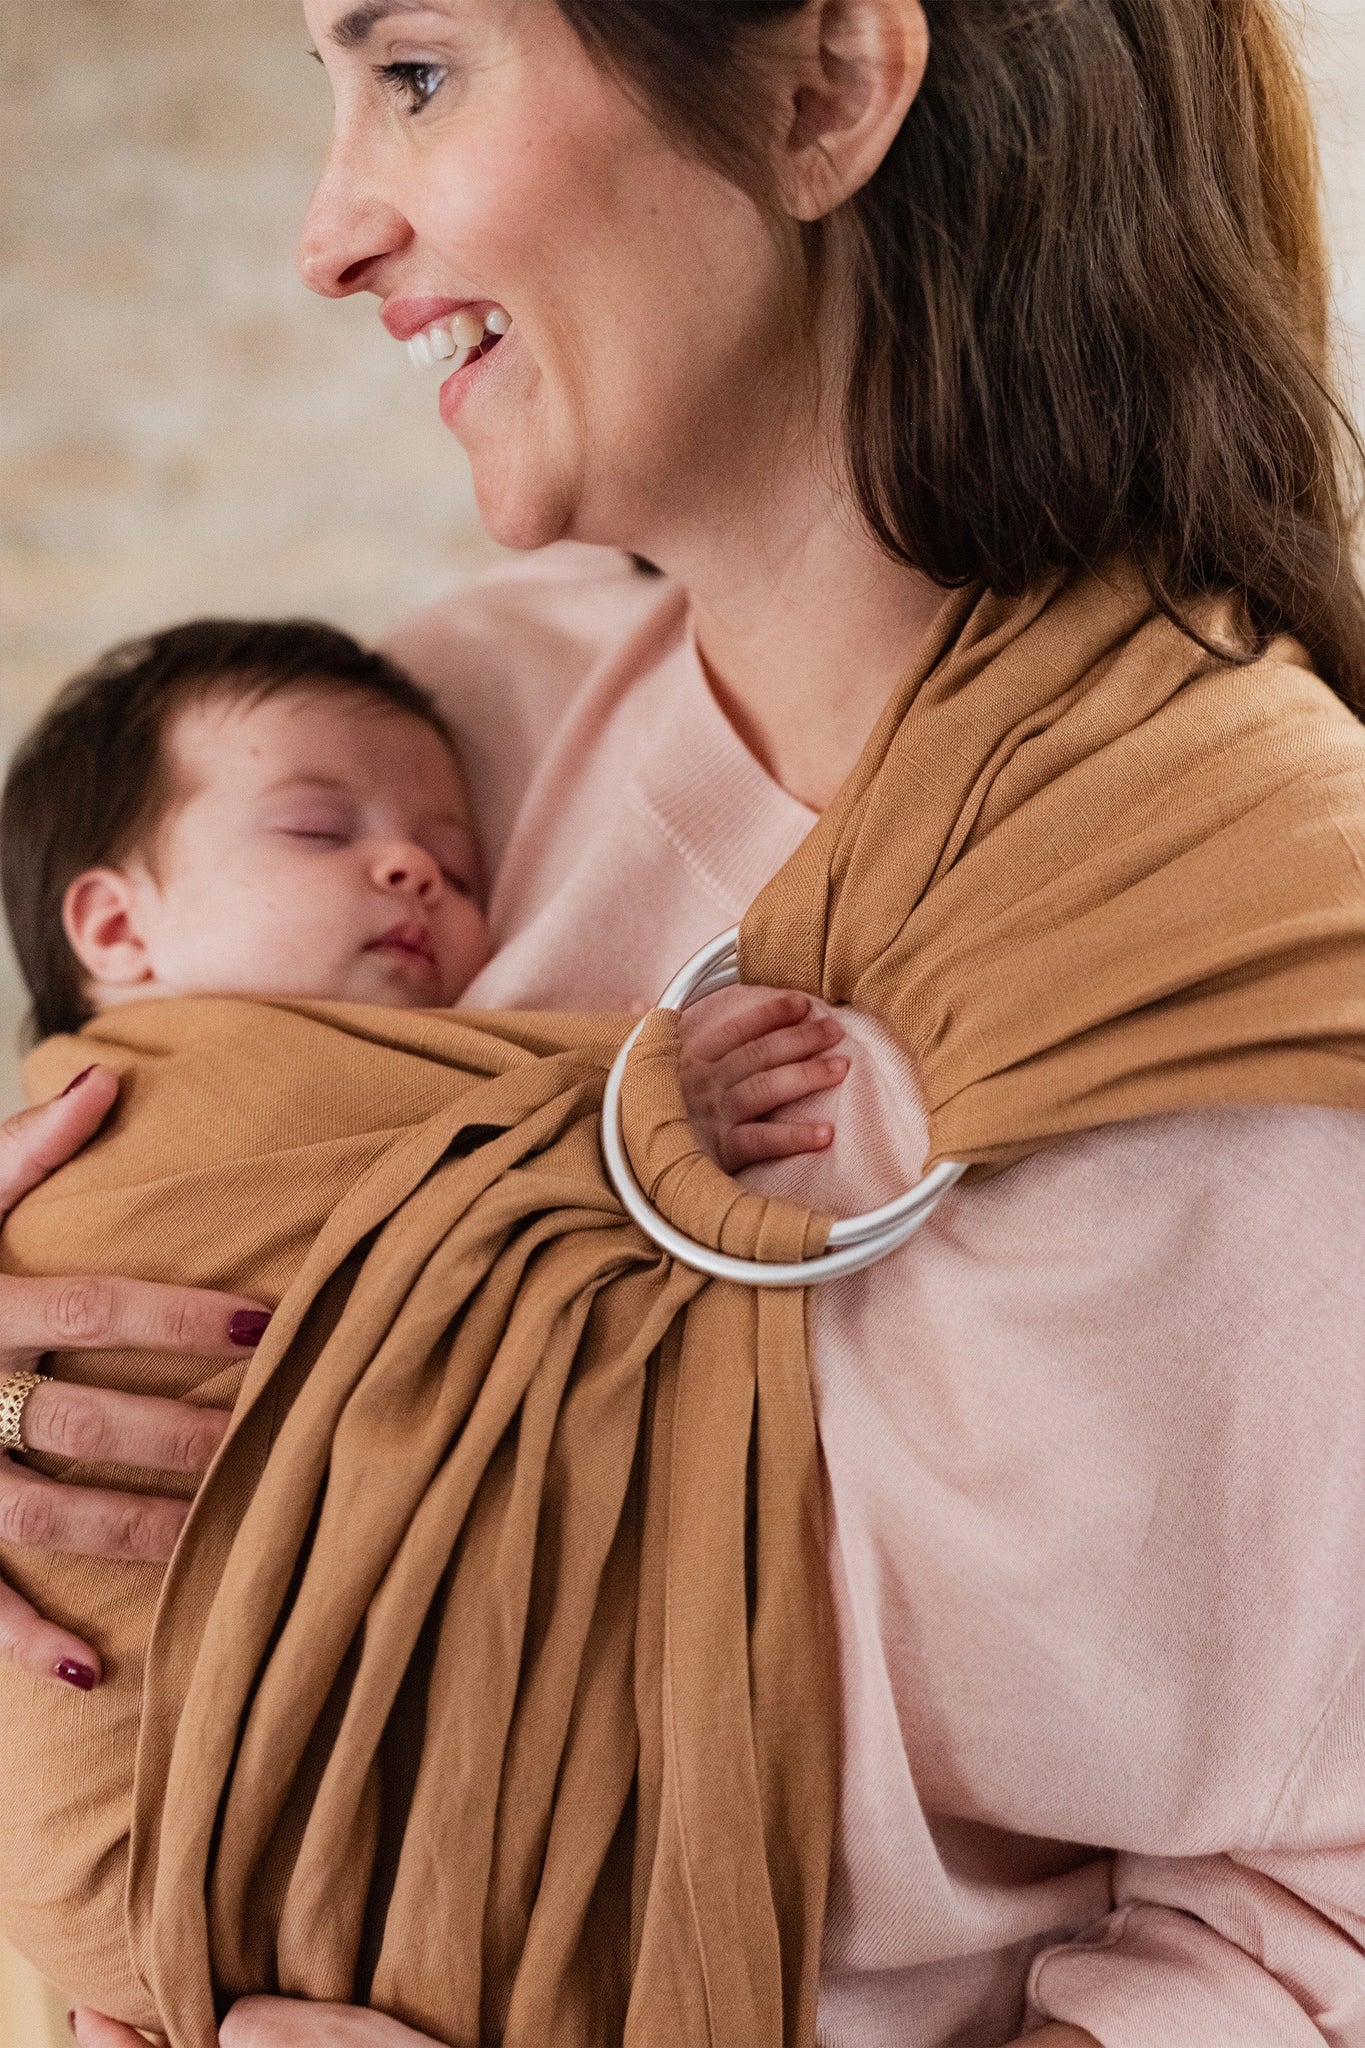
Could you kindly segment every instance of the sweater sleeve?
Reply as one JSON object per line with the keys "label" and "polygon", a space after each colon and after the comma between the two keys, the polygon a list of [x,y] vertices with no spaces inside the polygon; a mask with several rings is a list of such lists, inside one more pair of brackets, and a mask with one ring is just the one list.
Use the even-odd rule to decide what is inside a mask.
{"label": "sweater sleeve", "polygon": [[1360,2048],[1365,2036],[1365,1653],[1363,1648],[1305,1747],[1255,1848],[1186,1859],[1122,1854],[1113,1863],[1114,1910],[1072,1940],[1044,1948],[1035,1959],[1029,1983],[1030,2015],[1083,2025],[1107,2048],[1135,2048],[1155,2040],[1181,2048]]}
{"label": "sweater sleeve", "polygon": [[[1026,2026],[1066,2020],[1116,2048],[1365,2048],[1365,1118],[1345,1111],[1219,1109],[1095,1132],[951,1196],[931,1225],[883,1267],[812,1304],[813,1364],[831,1499],[849,1764],[832,1893],[835,1966],[902,1970],[927,1961],[925,1923],[940,1956],[1038,1936],[1027,1975]],[[880,1060],[880,1093],[835,1108],[850,1158],[913,1179],[904,1077]]]}

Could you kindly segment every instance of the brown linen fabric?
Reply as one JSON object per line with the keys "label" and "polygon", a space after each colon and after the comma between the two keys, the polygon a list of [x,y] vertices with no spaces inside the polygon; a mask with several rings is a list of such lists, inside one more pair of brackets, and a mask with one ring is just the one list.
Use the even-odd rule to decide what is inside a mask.
{"label": "brown linen fabric", "polygon": [[[964,591],[947,605],[837,799],[746,916],[740,944],[744,980],[798,986],[879,1016],[913,1056],[931,1127],[927,1166],[945,1158],[1002,1165],[1073,1131],[1169,1110],[1243,1101],[1361,1107],[1365,1073],[1365,729],[1311,671],[1297,643],[1282,639],[1246,667],[1212,656],[1152,607],[1136,575],[1124,569],[1011,601]],[[1210,601],[1204,628],[1216,645],[1236,644],[1236,608]]]}
{"label": "brown linen fabric", "polygon": [[[48,1094],[97,1051],[126,1076],[113,1128],[18,1209],[2,1241],[9,1271],[110,1270],[232,1287],[283,1303],[242,1387],[203,1362],[66,1355],[62,1376],[237,1401],[233,1427],[162,1586],[151,1569],[3,1553],[23,1589],[101,1643],[112,1678],[89,1699],[56,1699],[0,1671],[0,1725],[23,1792],[0,1823],[0,1920],[57,1981],[192,2048],[211,2048],[216,2006],[243,1989],[370,2002],[452,2044],[810,2043],[836,1774],[834,1657],[802,1298],[706,1282],[659,1257],[623,1219],[600,1169],[596,1128],[602,1082],[625,1020],[547,1016],[472,1017],[221,998],[158,1003],[118,1012],[34,1056],[32,1091]],[[1365,1106],[1365,732],[1284,645],[1245,669],[1204,654],[1121,576],[1016,602],[954,597],[836,804],[752,909],[741,938],[746,979],[806,987],[879,1014],[915,1056],[930,1110],[932,1155],[999,1165],[1088,1124],[1229,1099]],[[724,1249],[785,1260],[819,1248],[825,1220],[742,1193],[695,1151],[677,1088],[672,1025],[649,1025],[627,1089],[628,1140],[639,1174],[675,1224]]]}
{"label": "brown linen fabric", "polygon": [[[160,1592],[152,1569],[4,1550],[4,1569],[49,1611],[92,1633],[111,1669],[105,1687],[71,1702],[0,1671],[0,1709],[15,1786],[0,1833],[4,1929],[64,1989],[192,2048],[216,2042],[215,2006],[245,1990],[370,2002],[449,2043],[780,2042],[811,2039],[834,1789],[833,1651],[802,1297],[709,1286],[662,1258],[623,1218],[598,1163],[601,1085],[626,1019],[479,1018],[222,998],[140,1004],[41,1049],[30,1072],[37,1093],[97,1053],[125,1076],[114,1128],[17,1211],[4,1237],[9,1271],[51,1270],[66,1260],[285,1297],[239,1394],[234,1426]],[[804,1210],[753,1198],[692,1157],[685,1213],[728,1250],[786,1260],[819,1248],[824,1227]],[[662,1023],[632,1096],[638,1159],[657,1178],[693,1148]],[[189,1359],[74,1354],[57,1361],[62,1376],[223,1400],[230,1376]]]}

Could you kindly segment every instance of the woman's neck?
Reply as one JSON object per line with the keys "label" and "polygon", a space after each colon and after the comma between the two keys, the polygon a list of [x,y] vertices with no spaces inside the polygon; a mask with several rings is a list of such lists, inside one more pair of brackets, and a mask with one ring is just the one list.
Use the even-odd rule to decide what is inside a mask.
{"label": "woman's neck", "polygon": [[722,523],[701,537],[694,531],[655,558],[691,597],[701,653],[716,697],[747,746],[788,792],[818,811],[825,808],[854,765],[885,703],[916,654],[946,594],[928,578],[887,558],[863,528],[808,475],[798,490],[764,490],[761,518],[750,501],[744,518]]}

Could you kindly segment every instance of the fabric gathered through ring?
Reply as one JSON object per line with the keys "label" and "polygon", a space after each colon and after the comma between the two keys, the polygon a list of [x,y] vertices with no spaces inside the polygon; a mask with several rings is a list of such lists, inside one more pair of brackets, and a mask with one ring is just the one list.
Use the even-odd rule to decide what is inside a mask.
{"label": "fabric gathered through ring", "polygon": [[[744,1259],[715,1250],[678,1231],[654,1206],[634,1173],[621,1130],[621,1094],[629,1056],[647,1020],[642,1019],[622,1046],[612,1066],[602,1101],[602,1146],[607,1173],[627,1213],[658,1247],[683,1265],[712,1277],[754,1287],[802,1287],[848,1275],[878,1262],[919,1230],[968,1168],[962,1162],[942,1161],[905,1193],[877,1209],[837,1221],[829,1231],[826,1250],[805,1260],[783,1263]],[[714,938],[688,961],[658,999],[657,1010],[681,1011],[709,995],[739,983],[738,925]]]}
{"label": "fabric gathered through ring", "polygon": [[26,1448],[22,1434],[22,1419],[27,1402],[37,1387],[50,1379],[50,1375],[30,1370],[14,1370],[0,1387],[0,1451],[18,1451]]}

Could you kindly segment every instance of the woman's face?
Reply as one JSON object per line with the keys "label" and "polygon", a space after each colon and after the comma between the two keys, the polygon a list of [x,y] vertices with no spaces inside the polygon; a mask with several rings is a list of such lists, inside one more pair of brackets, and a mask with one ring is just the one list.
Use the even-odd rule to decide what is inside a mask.
{"label": "woman's face", "polygon": [[468,451],[482,518],[496,540],[527,549],[567,536],[663,555],[695,524],[747,502],[769,463],[778,421],[789,426],[797,359],[787,266],[771,227],[749,197],[678,149],[615,81],[601,72],[549,0],[305,0],[306,19],[333,85],[337,115],[330,153],[305,224],[299,260],[306,283],[326,295],[374,292],[387,328],[401,341],[464,308],[480,318],[500,308],[513,323],[497,345],[451,376],[448,363],[426,374],[441,385],[440,414]]}

